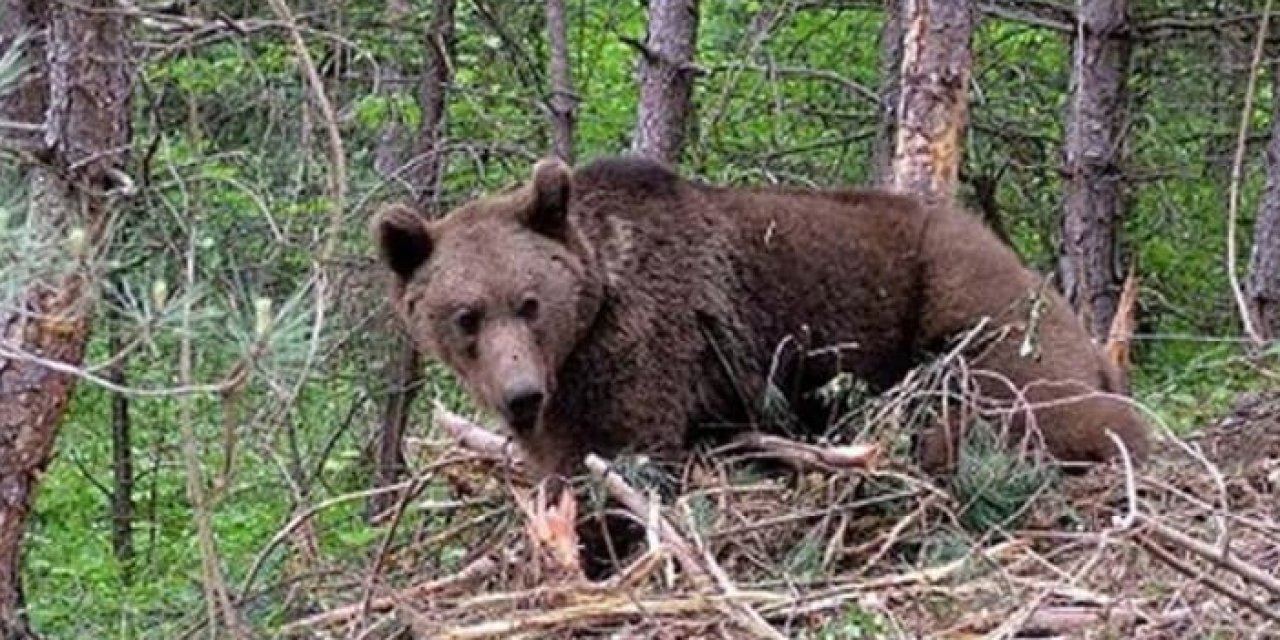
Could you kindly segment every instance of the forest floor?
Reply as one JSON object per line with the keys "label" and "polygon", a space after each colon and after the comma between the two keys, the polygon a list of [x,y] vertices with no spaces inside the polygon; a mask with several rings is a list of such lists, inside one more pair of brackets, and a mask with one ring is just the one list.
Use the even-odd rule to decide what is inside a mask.
{"label": "forest floor", "polygon": [[312,607],[285,628],[300,635],[356,628],[411,629],[416,637],[818,638],[929,637],[1251,638],[1280,636],[1280,393],[1243,395],[1229,414],[1190,437],[1159,441],[1152,462],[1136,471],[1118,463],[1037,483],[1011,515],[998,504],[1005,494],[968,491],[969,502],[865,448],[790,451],[809,462],[796,473],[762,473],[740,457],[690,465],[658,505],[615,473],[603,484],[614,498],[647,516],[649,543],[616,574],[597,582],[584,577],[575,552],[574,520],[599,504],[591,488],[551,503],[519,481],[519,464],[494,454],[491,441],[460,418],[438,408],[436,420],[456,437],[415,443],[416,451],[451,486],[451,500],[432,504],[440,516],[397,549],[387,549],[379,581],[364,579],[364,597],[353,602],[349,580],[318,591]]}

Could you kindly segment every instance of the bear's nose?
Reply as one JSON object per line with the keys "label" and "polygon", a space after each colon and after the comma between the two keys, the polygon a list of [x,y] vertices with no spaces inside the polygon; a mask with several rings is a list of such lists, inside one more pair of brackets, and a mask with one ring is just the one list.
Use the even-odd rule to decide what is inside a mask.
{"label": "bear's nose", "polygon": [[506,393],[504,401],[507,416],[509,421],[514,429],[521,432],[528,431],[535,426],[544,398],[544,394],[540,389],[532,388],[521,388],[512,390]]}

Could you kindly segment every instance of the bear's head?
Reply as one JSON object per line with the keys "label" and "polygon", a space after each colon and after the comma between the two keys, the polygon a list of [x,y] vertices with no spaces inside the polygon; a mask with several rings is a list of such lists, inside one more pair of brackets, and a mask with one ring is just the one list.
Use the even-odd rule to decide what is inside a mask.
{"label": "bear's head", "polygon": [[392,304],[420,350],[438,359],[454,370],[477,402],[502,418],[516,437],[534,438],[547,402],[555,391],[556,373],[599,310],[600,290],[588,252],[571,218],[572,180],[570,168],[558,160],[544,159],[535,164],[531,182],[507,192],[468,202],[438,221],[429,221],[406,205],[390,205],[379,211],[371,226],[382,263],[394,273]]}

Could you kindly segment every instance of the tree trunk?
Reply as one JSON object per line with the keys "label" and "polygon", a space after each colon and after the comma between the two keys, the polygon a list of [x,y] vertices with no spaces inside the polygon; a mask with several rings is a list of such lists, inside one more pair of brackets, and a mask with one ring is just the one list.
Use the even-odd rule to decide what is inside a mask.
{"label": "tree trunk", "polygon": [[1216,66],[1218,71],[1210,78],[1209,119],[1220,127],[1207,133],[1203,160],[1205,175],[1224,184],[1231,178],[1232,155],[1236,141],[1236,133],[1243,104],[1249,69],[1253,21],[1240,21],[1240,14],[1248,12],[1249,8],[1233,0],[1215,0],[1208,14],[1224,26],[1199,36],[1201,46],[1216,48]]}
{"label": "tree trunk", "polygon": [[[414,147],[413,169],[409,172],[410,186],[420,210],[435,216],[439,208],[439,185],[443,175],[445,155],[442,149],[453,46],[455,0],[437,0],[426,37],[426,62],[422,77],[419,95],[422,120]],[[398,482],[403,475],[406,467],[403,451],[403,439],[412,405],[421,381],[421,357],[407,335],[400,331],[393,331],[389,347],[391,354],[384,378],[390,383],[382,408],[375,458],[374,487],[381,488]],[[394,505],[398,497],[392,493],[370,497],[366,516],[373,518]],[[380,147],[380,166],[395,167],[401,164],[393,149]],[[399,146],[393,131],[383,131],[384,144]],[[389,5],[389,14],[408,8],[393,0]],[[393,122],[387,128],[400,126]]]}
{"label": "tree trunk", "polygon": [[[392,322],[386,341],[388,364],[376,379],[388,381],[372,455],[373,461],[372,488],[380,488],[396,483],[406,470],[402,448],[403,434],[407,424],[407,409],[410,397],[401,391],[406,381],[414,379],[402,373],[403,353],[414,349]],[[405,161],[407,130],[397,111],[393,113],[390,120],[384,125],[374,150],[374,168],[382,178],[390,182],[403,180],[400,173]],[[379,85],[392,96],[406,86],[407,80],[402,68],[392,59],[379,66]],[[385,494],[370,496],[366,503],[365,518],[371,520],[394,504],[398,496]],[[386,18],[390,24],[398,24],[410,16],[410,8],[406,0],[387,0]]]}
{"label": "tree trunk", "polygon": [[883,186],[893,185],[893,161],[898,126],[903,46],[902,0],[884,0],[885,21],[880,32],[880,117],[873,146],[872,179],[876,185]]}
{"label": "tree trunk", "polygon": [[898,125],[893,163],[894,189],[914,193],[936,202],[951,202],[955,196],[967,117],[967,91],[971,73],[971,40],[977,12],[972,0],[902,0],[903,43]]}
{"label": "tree trunk", "polygon": [[[392,117],[384,126],[380,134],[373,153],[374,169],[384,180],[397,181],[404,160],[407,131],[397,111],[393,111]],[[391,96],[407,87],[408,79],[395,59],[384,61],[378,68],[378,85]],[[389,24],[401,24],[411,16],[411,8],[406,0],[388,0],[385,15]],[[401,47],[402,41],[397,39],[396,45]],[[401,34],[397,33],[395,37],[399,38]]]}
{"label": "tree trunk", "polygon": [[[130,70],[128,21],[113,0],[84,0],[74,3],[6,2],[3,28],[42,30],[48,35],[44,74],[21,85],[18,95],[4,102],[1,116],[21,122],[45,122],[44,150],[52,167],[27,167],[30,203],[28,224],[44,238],[71,250],[38,262],[46,271],[13,300],[0,301],[0,637],[30,637],[20,582],[22,539],[38,480],[49,460],[61,418],[76,378],[44,365],[47,361],[79,366],[89,333],[89,318],[95,284],[91,268],[106,219],[103,194],[116,184],[112,173],[122,167],[129,138]],[[46,119],[24,111],[42,103],[47,105]],[[9,42],[17,32],[4,33]]]}
{"label": "tree trunk", "polygon": [[[415,379],[412,371],[405,373],[404,360],[416,361],[412,345],[392,322],[387,341],[388,364],[377,379],[388,381],[373,453],[373,469],[372,488],[381,488],[398,482],[406,468],[402,449],[403,435],[407,425],[407,414],[412,398],[404,386]],[[405,161],[407,131],[398,114],[393,114],[391,120],[385,124],[374,151],[374,168],[385,180],[394,181],[401,177],[399,173]],[[379,67],[379,84],[392,94],[404,87],[407,81],[404,71],[392,60]],[[371,520],[395,504],[397,495],[379,494],[370,497],[366,504],[366,519]],[[410,16],[410,8],[405,0],[388,0],[386,16],[390,24],[396,24]],[[410,185],[416,198],[419,190]]]}
{"label": "tree trunk", "polygon": [[414,169],[410,174],[411,183],[417,194],[417,203],[420,210],[431,211],[438,205],[438,194],[442,177],[447,90],[451,79],[451,58],[455,41],[455,0],[436,0],[433,5],[433,12],[426,36],[426,61],[420,91],[421,124],[415,146]]}
{"label": "tree trunk", "polygon": [[552,85],[549,103],[552,119],[554,153],[567,163],[572,164],[574,156],[574,133],[577,97],[574,91],[571,72],[564,0],[547,0],[546,11],[548,33],[550,48],[549,70]]}
{"label": "tree trunk", "polygon": [[1273,99],[1270,137],[1266,151],[1266,180],[1255,227],[1246,285],[1249,306],[1258,330],[1266,340],[1274,340],[1280,336],[1280,62],[1273,66]]}
{"label": "tree trunk", "polygon": [[641,155],[665,162],[677,163],[688,126],[694,75],[693,61],[698,21],[698,0],[650,0],[648,15],[648,33],[645,43],[641,46],[640,99],[633,150]]}
{"label": "tree trunk", "polygon": [[[111,397],[113,478],[111,505],[112,548],[121,569],[122,581],[127,584],[131,582],[134,551],[132,535],[134,517],[133,498],[134,479],[129,398],[125,393],[113,393]],[[111,313],[107,324],[109,351],[116,359],[107,370],[107,378],[113,383],[123,387],[127,384],[126,366],[128,358],[122,355],[124,346],[120,336],[121,329],[119,313]]]}
{"label": "tree trunk", "polygon": [[0,129],[6,145],[37,153],[43,152],[45,147],[43,137],[37,127],[43,124],[48,100],[48,91],[45,59],[46,55],[44,30],[48,25],[48,13],[45,0],[5,0],[0,11],[0,46],[6,51],[13,46],[17,37],[25,32],[29,38],[25,44],[26,54],[23,59],[28,63],[28,71],[14,86],[6,87],[6,93],[0,95],[0,111],[7,119],[25,126],[20,129]]}
{"label": "tree trunk", "polygon": [[1118,303],[1123,274],[1117,253],[1117,233],[1122,215],[1123,198],[1122,181],[1123,127],[1130,46],[1126,0],[1081,0],[1078,11],[1065,146],[1066,207],[1063,220],[1063,244],[1059,270],[1063,293],[1085,321],[1085,325],[1096,339],[1105,339]]}

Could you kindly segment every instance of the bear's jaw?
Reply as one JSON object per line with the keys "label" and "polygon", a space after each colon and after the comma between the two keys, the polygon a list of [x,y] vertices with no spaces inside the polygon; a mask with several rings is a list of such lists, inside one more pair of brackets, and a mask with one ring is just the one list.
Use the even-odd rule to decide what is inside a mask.
{"label": "bear's jaw", "polygon": [[531,416],[512,416],[504,414],[502,417],[502,421],[507,430],[518,439],[524,440],[530,438],[536,431],[541,421],[541,408],[538,413]]}

